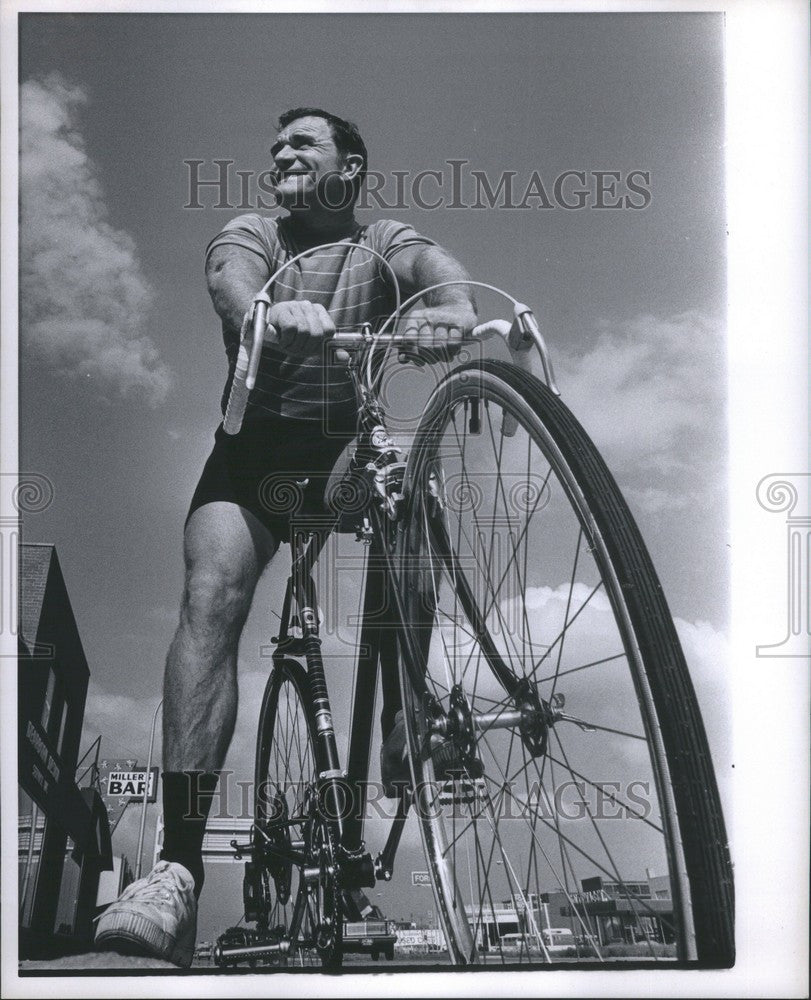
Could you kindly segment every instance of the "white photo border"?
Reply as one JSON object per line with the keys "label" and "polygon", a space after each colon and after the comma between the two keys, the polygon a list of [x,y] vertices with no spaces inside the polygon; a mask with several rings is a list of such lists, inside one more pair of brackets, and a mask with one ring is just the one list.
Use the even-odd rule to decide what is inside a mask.
{"label": "white photo border", "polygon": [[[726,65],[729,368],[733,706],[735,772],[733,816],[729,822],[735,865],[738,916],[736,966],[724,971],[624,972],[465,973],[320,977],[100,977],[20,978],[17,974],[16,843],[16,670],[2,670],[2,810],[3,838],[2,975],[4,996],[236,996],[284,995],[354,997],[362,991],[411,996],[507,995],[513,990],[540,996],[806,996],[808,987],[809,783],[809,659],[757,657],[756,646],[775,641],[786,627],[782,602],[763,598],[786,584],[785,525],[756,502],[756,486],[765,475],[808,473],[808,6],[800,0],[728,0],[714,3],[419,3],[307,2],[274,4],[271,12],[589,12],[724,12]],[[24,12],[270,13],[265,2],[20,2],[5,0],[2,6],[2,394],[2,474],[17,472],[17,15]],[[5,654],[17,637],[2,634]]]}

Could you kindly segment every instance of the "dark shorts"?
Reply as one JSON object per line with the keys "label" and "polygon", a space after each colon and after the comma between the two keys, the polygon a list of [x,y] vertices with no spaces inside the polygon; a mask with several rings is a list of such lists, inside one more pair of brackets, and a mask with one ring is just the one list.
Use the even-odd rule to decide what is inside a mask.
{"label": "dark shorts", "polygon": [[211,502],[230,502],[246,509],[268,528],[278,542],[289,541],[291,519],[310,518],[322,521],[330,515],[325,498],[331,474],[339,457],[354,435],[348,433],[339,437],[323,437],[320,425],[281,419],[246,427],[236,436],[227,436],[220,425],[215,433],[215,443],[192,499],[187,519],[199,508]]}

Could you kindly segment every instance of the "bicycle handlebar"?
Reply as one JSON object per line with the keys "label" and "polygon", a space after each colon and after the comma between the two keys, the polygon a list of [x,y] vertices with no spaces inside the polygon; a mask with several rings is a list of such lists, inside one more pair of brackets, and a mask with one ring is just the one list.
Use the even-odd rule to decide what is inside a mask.
{"label": "bicycle handlebar", "polygon": [[[236,435],[241,427],[250,392],[254,387],[263,345],[269,331],[276,332],[265,323],[270,301],[266,294],[259,294],[254,301],[253,314],[240,344],[232,385],[223,422],[223,430],[230,435]],[[526,306],[516,302],[513,321],[493,320],[480,324],[463,337],[462,343],[475,341],[486,342],[500,336],[509,348],[512,362],[525,371],[530,372],[530,348],[535,345],[539,350],[546,380],[552,391],[559,395],[547,350],[531,310]],[[376,334],[369,327],[357,331],[337,332],[329,340],[337,346],[387,345],[414,344],[414,338],[396,332]],[[503,427],[504,436],[513,436],[516,428],[515,419],[505,412]],[[437,342],[437,347],[447,346],[447,343]]]}

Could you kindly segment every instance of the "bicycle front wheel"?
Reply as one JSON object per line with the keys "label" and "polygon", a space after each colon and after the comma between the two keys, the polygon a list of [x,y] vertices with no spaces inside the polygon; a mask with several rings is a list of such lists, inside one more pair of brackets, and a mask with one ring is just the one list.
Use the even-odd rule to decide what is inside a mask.
{"label": "bicycle front wheel", "polygon": [[[254,800],[254,848],[255,868],[253,897],[261,930],[285,945],[280,953],[282,964],[336,967],[341,964],[342,920],[331,831],[318,806],[314,723],[307,672],[295,661],[286,659],[276,664],[267,684],[261,711],[256,756]],[[280,851],[296,852],[306,860],[300,866],[281,856]]]}
{"label": "bicycle front wheel", "polygon": [[400,673],[417,810],[447,946],[454,962],[516,965],[559,960],[731,964],[734,957],[731,872],[722,814],[704,729],[672,619],[644,544],[615,483],[589,438],[562,402],[540,381],[504,363],[489,361],[453,371],[433,392],[416,434],[404,481],[407,503],[400,534],[400,584],[408,627],[400,637]]}

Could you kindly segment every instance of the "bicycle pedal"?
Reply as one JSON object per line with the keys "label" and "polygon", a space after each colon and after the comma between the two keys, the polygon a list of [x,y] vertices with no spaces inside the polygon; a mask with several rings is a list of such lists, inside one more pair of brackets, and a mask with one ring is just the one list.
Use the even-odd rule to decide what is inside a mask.
{"label": "bicycle pedal", "polygon": [[472,780],[467,776],[462,779],[448,779],[440,783],[438,799],[441,805],[471,805],[487,798],[487,787],[485,781],[480,776]]}

